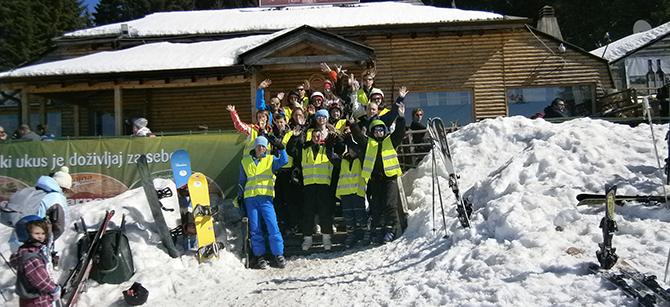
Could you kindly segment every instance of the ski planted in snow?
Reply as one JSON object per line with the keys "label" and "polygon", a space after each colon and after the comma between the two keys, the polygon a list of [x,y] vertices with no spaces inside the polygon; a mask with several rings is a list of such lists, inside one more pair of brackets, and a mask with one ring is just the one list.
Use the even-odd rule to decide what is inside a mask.
{"label": "ski planted in snow", "polygon": [[178,150],[171,154],[171,165],[176,187],[179,204],[181,220],[181,225],[177,226],[177,228],[172,230],[173,235],[179,236],[182,240],[182,244],[185,249],[192,250],[197,249],[197,238],[195,230],[195,222],[192,213],[192,207],[188,190],[188,181],[192,174],[190,159],[189,153],[185,150]]}
{"label": "ski planted in snow", "polygon": [[465,228],[470,227],[470,217],[472,213],[472,205],[469,200],[462,197],[458,183],[459,176],[455,173],[452,157],[448,144],[446,136],[446,133],[443,122],[440,118],[431,118],[428,122],[428,129],[432,138],[439,146],[442,158],[449,176],[449,185],[456,198],[458,218],[461,224]]}
{"label": "ski planted in snow", "polygon": [[249,224],[248,217],[244,216],[242,219],[241,225],[242,235],[242,252],[244,264],[247,269],[251,267],[250,260],[251,262],[251,250],[250,237]]}
{"label": "ski planted in snow", "polygon": [[180,253],[174,244],[170,230],[166,223],[163,213],[164,206],[161,203],[153,183],[153,179],[150,174],[148,166],[146,155],[141,155],[138,160],[138,171],[143,188],[145,193],[161,240],[168,253],[172,258],[176,258],[180,256]]}
{"label": "ski planted in snow", "polygon": [[[85,284],[93,265],[94,257],[98,247],[100,239],[106,231],[108,225],[115,212],[113,211],[108,211],[100,226],[92,238],[85,252],[81,254],[79,261],[66,280],[62,285],[61,305],[67,307],[74,306],[78,300],[79,293],[83,292]],[[85,237],[87,235],[85,225],[82,218],[82,225]]]}
{"label": "ski planted in snow", "polygon": [[599,227],[602,229],[603,237],[603,242],[598,244],[600,249],[596,253],[601,268],[606,269],[612,268],[619,258],[616,254],[616,248],[612,247],[612,241],[613,235],[618,229],[614,216],[617,186],[614,185],[606,188],[607,194],[605,216],[601,219]]}
{"label": "ski planted in snow", "polygon": [[[615,205],[624,206],[626,202],[630,202],[632,201],[640,203],[648,203],[652,204],[663,203],[665,202],[665,196],[638,195],[622,195],[616,197]],[[597,205],[605,203],[607,199],[607,195],[597,194],[580,194],[575,198],[579,201],[578,206],[585,205]]]}

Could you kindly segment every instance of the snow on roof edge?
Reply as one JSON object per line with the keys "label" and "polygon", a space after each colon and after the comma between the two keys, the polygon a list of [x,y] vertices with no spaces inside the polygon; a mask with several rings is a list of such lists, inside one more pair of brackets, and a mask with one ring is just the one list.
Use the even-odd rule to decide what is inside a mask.
{"label": "snow on roof edge", "polygon": [[396,2],[370,2],[344,6],[323,5],[315,6],[288,7],[280,9],[254,7],[250,8],[225,9],[219,10],[158,12],[138,19],[69,32],[60,37],[59,40],[77,39],[116,35],[121,36],[121,28],[123,24],[128,26],[129,37],[138,37],[207,34],[220,34],[242,32],[280,30],[306,24],[316,28],[348,27],[378,25],[449,22],[464,22],[471,21],[527,19],[523,17],[508,16],[490,12],[466,10]]}

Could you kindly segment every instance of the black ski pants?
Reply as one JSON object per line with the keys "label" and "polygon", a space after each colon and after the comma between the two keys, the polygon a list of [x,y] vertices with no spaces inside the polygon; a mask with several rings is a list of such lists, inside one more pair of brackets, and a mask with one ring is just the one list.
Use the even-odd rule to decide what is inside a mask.
{"label": "black ski pants", "polygon": [[394,227],[398,221],[397,211],[398,195],[397,177],[373,176],[368,182],[367,191],[368,199],[370,206],[371,223],[373,227]]}
{"label": "black ski pants", "polygon": [[304,186],[303,226],[302,231],[304,236],[310,236],[314,234],[315,219],[315,215],[319,214],[319,226],[320,224],[322,234],[333,234],[332,224],[333,226],[333,197],[331,194],[332,191],[329,185],[323,184],[312,184]]}

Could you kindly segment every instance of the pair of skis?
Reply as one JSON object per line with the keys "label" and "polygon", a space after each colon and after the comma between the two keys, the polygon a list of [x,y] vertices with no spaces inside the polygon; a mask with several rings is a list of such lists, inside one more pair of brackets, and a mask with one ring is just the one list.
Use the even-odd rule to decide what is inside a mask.
{"label": "pair of skis", "polygon": [[[440,153],[449,177],[449,186],[456,198],[456,202],[458,219],[463,228],[470,228],[470,218],[473,210],[472,203],[467,199],[462,197],[458,183],[458,176],[455,172],[452,157],[446,137],[446,133],[443,122],[440,118],[432,118],[428,120],[428,129],[434,144],[434,148],[439,148]],[[433,155],[433,191],[435,183],[437,181],[440,203],[442,205],[441,190],[439,186],[439,181],[436,177],[436,154],[434,150]],[[445,232],[446,230],[446,222],[443,215],[443,221],[445,225]],[[433,204],[435,204],[434,198],[433,200]],[[443,214],[445,210],[442,208]],[[433,194],[433,198],[436,196]]]}
{"label": "pair of skis", "polygon": [[[93,236],[88,247],[81,255],[79,261],[66,280],[62,285],[62,294],[60,300],[60,305],[66,307],[74,306],[76,304],[79,294],[84,291],[86,282],[92,269],[95,253],[98,249],[99,243],[107,228],[115,212],[113,211],[108,211],[98,229]],[[86,232],[85,225],[83,225],[84,234]]]}

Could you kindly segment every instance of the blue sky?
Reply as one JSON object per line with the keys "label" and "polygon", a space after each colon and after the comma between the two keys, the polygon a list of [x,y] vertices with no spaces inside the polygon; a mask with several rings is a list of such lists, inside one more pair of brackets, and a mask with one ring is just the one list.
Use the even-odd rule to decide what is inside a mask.
{"label": "blue sky", "polygon": [[87,7],[88,5],[89,12],[93,13],[95,11],[95,7],[99,2],[101,0],[83,0],[83,5],[84,3]]}

